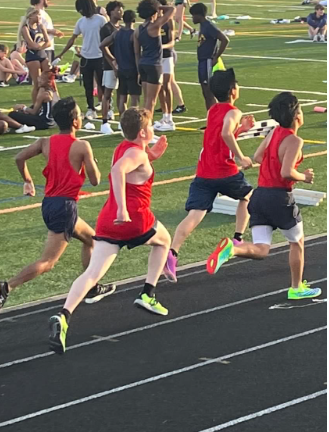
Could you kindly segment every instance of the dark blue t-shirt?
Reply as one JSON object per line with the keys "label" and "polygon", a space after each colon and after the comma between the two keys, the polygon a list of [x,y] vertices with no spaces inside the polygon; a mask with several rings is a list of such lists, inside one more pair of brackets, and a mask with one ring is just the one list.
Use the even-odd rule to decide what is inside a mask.
{"label": "dark blue t-shirt", "polygon": [[218,30],[216,26],[211,23],[211,22],[207,20],[201,23],[200,22],[200,27],[197,53],[199,62],[201,60],[211,59],[215,50],[217,43]]}
{"label": "dark blue t-shirt", "polygon": [[135,59],[134,46],[132,38],[134,31],[133,29],[127,29],[121,28],[115,37],[114,46],[115,57],[118,65],[119,70],[137,70],[136,63]]}

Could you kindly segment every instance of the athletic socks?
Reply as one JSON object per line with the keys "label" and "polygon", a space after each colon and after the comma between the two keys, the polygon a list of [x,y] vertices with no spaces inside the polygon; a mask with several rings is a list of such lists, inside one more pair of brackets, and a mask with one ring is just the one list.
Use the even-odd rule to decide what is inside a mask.
{"label": "athletic socks", "polygon": [[177,258],[178,257],[178,253],[173,249],[172,248],[170,249],[173,255],[173,256]]}
{"label": "athletic socks", "polygon": [[69,324],[71,318],[71,314],[67,309],[63,308],[61,312],[59,313],[65,316],[67,324]]}
{"label": "athletic socks", "polygon": [[150,297],[152,297],[154,294],[155,287],[152,285],[148,283],[145,283],[144,286],[143,290],[141,291],[140,296],[144,294],[146,294]]}
{"label": "athletic socks", "polygon": [[238,232],[235,232],[234,237],[234,239],[238,241],[242,241],[243,234]]}

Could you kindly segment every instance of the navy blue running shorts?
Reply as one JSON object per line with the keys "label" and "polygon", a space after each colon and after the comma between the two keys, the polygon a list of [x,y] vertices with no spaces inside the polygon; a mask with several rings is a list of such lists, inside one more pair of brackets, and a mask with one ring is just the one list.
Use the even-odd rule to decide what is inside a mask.
{"label": "navy blue running shorts", "polygon": [[296,203],[292,192],[282,188],[273,188],[257,187],[252,195],[248,206],[248,210],[250,214],[250,228],[261,225],[271,226],[274,230],[278,228],[284,230],[289,230],[303,220],[299,209]]}
{"label": "navy blue running shorts", "polygon": [[213,203],[218,193],[237,200],[242,200],[252,191],[252,187],[246,180],[243,173],[239,172],[238,174],[224,178],[216,179],[211,179],[196,177],[195,178],[190,185],[189,194],[185,207],[186,211],[195,210],[207,210],[209,213],[213,207]]}
{"label": "navy blue running shorts", "polygon": [[56,233],[64,233],[65,238],[68,243],[73,235],[75,226],[78,218],[77,209],[77,204],[75,200],[71,198],[63,197],[44,197],[42,204],[42,215],[45,223],[49,231]]}

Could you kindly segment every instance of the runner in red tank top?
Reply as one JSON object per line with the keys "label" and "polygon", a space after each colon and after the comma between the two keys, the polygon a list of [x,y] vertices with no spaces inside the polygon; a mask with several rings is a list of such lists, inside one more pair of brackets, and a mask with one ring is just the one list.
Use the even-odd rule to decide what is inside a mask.
{"label": "runner in red tank top", "polygon": [[208,272],[212,274],[217,272],[221,265],[234,256],[241,256],[254,259],[263,259],[269,254],[273,230],[279,228],[290,244],[290,253],[289,258],[291,274],[291,286],[288,292],[288,299],[295,300],[317,297],[322,293],[320,288],[312,288],[303,280],[304,258],[304,238],[302,218],[293,196],[292,191],[292,185],[298,181],[312,184],[314,177],[313,169],[307,169],[301,174],[297,169],[303,159],[302,154],[303,140],[297,136],[297,132],[304,122],[303,113],[296,97],[291,92],[283,92],[274,98],[269,105],[269,115],[280,124],[265,139],[257,150],[254,157],[255,161],[260,163],[260,170],[257,189],[253,193],[248,208],[250,215],[250,226],[252,230],[253,243],[245,243],[235,247],[229,238],[222,239],[215,250],[208,259],[207,266]]}
{"label": "runner in red tank top", "polygon": [[[60,129],[60,134],[47,138],[40,138],[33,144],[19,153],[16,157],[17,166],[24,180],[24,193],[31,196],[35,196],[35,188],[30,174],[26,165],[26,160],[41,154],[46,158],[47,165],[43,173],[46,178],[45,197],[42,203],[42,213],[44,221],[48,229],[48,237],[41,258],[23,269],[20,273],[12,278],[7,282],[0,282],[0,309],[4,304],[10,291],[23,284],[52,269],[65,250],[71,237],[74,237],[82,242],[82,264],[87,269],[93,247],[93,241],[92,237],[95,233],[93,229],[77,215],[77,208],[76,203],[79,192],[84,182],[86,170],[90,183],[96,186],[100,180],[100,173],[94,160],[92,150],[89,142],[75,139],[75,131],[81,127],[81,111],[72,97],[60,101],[55,105],[53,111],[54,117]],[[113,292],[116,288],[111,283],[103,286],[98,285],[93,288],[89,297],[86,302],[94,302]]]}
{"label": "runner in red tank top", "polygon": [[210,87],[214,95],[219,102],[212,106],[208,113],[207,126],[204,137],[203,144],[198,163],[196,176],[190,186],[189,195],[185,207],[189,214],[180,224],[176,230],[164,271],[166,277],[173,282],[177,282],[176,273],[178,251],[185,240],[200,223],[208,212],[212,210],[214,200],[219,192],[239,201],[236,216],[236,230],[234,236],[234,242],[241,242],[243,234],[246,228],[249,218],[247,207],[252,188],[244,178],[244,174],[240,172],[234,158],[236,155],[240,160],[243,168],[248,170],[252,165],[251,159],[243,154],[235,138],[241,133],[248,131],[254,124],[254,116],[247,116],[243,118],[239,128],[242,112],[233,105],[239,97],[239,89],[233,69],[225,71],[217,71],[211,79]]}
{"label": "runner in red tank top", "polygon": [[87,293],[106,273],[115,259],[121,248],[125,246],[129,249],[142,245],[148,245],[152,247],[149,259],[147,278],[139,297],[135,300],[135,304],[159,315],[167,315],[168,311],[155,298],[154,291],[159,278],[163,270],[170,244],[170,235],[161,222],[157,221],[150,209],[151,199],[151,189],[154,176],[154,172],[150,162],[163,154],[167,146],[166,136],[162,136],[150,151],[147,144],[153,139],[152,116],[150,111],[144,109],[130,108],[122,115],[121,124],[125,140],[115,149],[110,176],[110,190],[109,197],[98,217],[95,240],[96,240],[89,267],[73,284],[66,300],[64,307],[60,313],[50,318],[51,333],[50,338],[50,349],[60,354],[65,353],[66,335],[71,315]]}

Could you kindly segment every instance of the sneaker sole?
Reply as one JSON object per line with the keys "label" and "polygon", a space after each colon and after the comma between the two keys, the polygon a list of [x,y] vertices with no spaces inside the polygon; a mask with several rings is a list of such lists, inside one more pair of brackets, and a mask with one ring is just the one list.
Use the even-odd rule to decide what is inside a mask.
{"label": "sneaker sole", "polygon": [[112,290],[106,293],[102,294],[99,295],[92,298],[85,298],[84,301],[85,303],[90,304],[96,303],[103,299],[104,298],[112,294],[116,291],[116,285],[113,285],[113,286]]}
{"label": "sneaker sole", "polygon": [[165,313],[162,312],[154,309],[153,310],[152,306],[147,303],[143,302],[144,301],[140,299],[136,299],[134,302],[134,306],[135,304],[136,306],[144,309],[152,313],[159,315],[166,316],[168,315],[168,311]]}
{"label": "sneaker sole", "polygon": [[207,261],[206,267],[209,274],[215,274],[223,264],[229,260],[229,254],[223,254],[220,258],[219,255],[223,252],[225,252],[225,248],[227,248],[227,253],[229,250],[228,246],[230,242],[231,241],[227,238],[223,238],[219,243],[217,247],[214,252],[210,255]]}
{"label": "sneaker sole", "polygon": [[177,278],[170,270],[165,267],[163,271],[163,274],[168,281],[172,283],[177,283]]}
{"label": "sneaker sole", "polygon": [[60,333],[58,333],[58,331],[54,329],[54,326],[59,324],[60,326],[60,320],[55,316],[54,316],[49,319],[49,329],[51,333],[49,337],[49,349],[57,354],[62,355],[65,353],[65,349],[62,344],[60,340]]}
{"label": "sneaker sole", "polygon": [[291,297],[287,296],[288,300],[301,300],[306,299],[315,298],[321,295],[322,294],[322,290],[320,289],[319,288],[319,292],[316,294],[306,296],[298,297]]}

